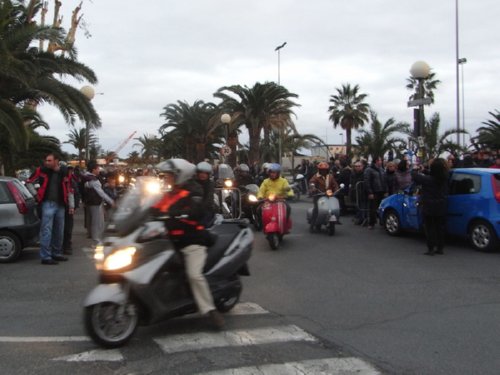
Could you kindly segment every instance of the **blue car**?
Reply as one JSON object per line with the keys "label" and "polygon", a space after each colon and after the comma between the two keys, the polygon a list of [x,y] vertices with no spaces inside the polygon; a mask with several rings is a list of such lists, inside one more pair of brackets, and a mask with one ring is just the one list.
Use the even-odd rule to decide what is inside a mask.
{"label": "blue car", "polygon": [[[473,168],[458,168],[451,171],[449,187],[447,222],[447,234],[467,238],[475,249],[482,251],[500,250],[500,169]],[[394,194],[382,200],[378,210],[378,214],[381,222],[388,234],[395,236],[404,231],[423,231],[422,216],[418,207],[418,189],[414,187],[403,193]]]}

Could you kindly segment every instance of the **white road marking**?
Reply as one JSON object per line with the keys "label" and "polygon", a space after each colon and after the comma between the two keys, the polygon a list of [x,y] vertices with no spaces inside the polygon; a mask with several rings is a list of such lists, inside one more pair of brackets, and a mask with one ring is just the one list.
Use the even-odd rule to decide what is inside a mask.
{"label": "white road marking", "polygon": [[242,330],[224,331],[215,333],[211,332],[202,332],[187,334],[170,335],[163,338],[155,338],[154,340],[161,348],[165,353],[174,353],[192,350],[197,350],[209,348],[243,346],[295,341],[316,341],[318,340],[295,325],[283,326]]}
{"label": "white road marking", "polygon": [[258,366],[237,368],[200,373],[199,375],[260,375],[264,374],[269,375],[315,375],[326,374],[324,375],[343,374],[370,375],[377,375],[382,374],[369,364],[358,358],[327,358],[329,359],[308,360],[297,362],[292,362],[281,364],[269,364]]}
{"label": "white road marking", "polygon": [[88,351],[72,355],[65,356],[51,359],[54,361],[79,362],[107,361],[112,362],[123,361],[124,357],[118,349],[112,349],[110,350],[96,350]]}
{"label": "white road marking", "polygon": [[246,303],[239,303],[227,314],[232,315],[249,315],[264,314],[268,314],[269,312],[257,304],[249,302],[244,302]]}
{"label": "white road marking", "polygon": [[90,341],[90,338],[85,336],[66,336],[44,337],[19,337],[21,336],[16,337],[10,336],[0,336],[0,343],[28,343],[51,342],[83,342]]}

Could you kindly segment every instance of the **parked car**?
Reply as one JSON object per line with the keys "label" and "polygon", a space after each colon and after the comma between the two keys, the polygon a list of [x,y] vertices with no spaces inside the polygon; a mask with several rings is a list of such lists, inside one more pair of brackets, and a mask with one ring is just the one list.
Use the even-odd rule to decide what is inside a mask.
{"label": "parked car", "polygon": [[40,224],[40,220],[37,214],[37,205],[35,200],[26,187],[16,178],[2,176],[0,179],[0,263],[13,262],[19,257],[23,248],[35,244],[38,239]]}
{"label": "parked car", "polygon": [[[460,168],[451,170],[449,185],[448,208],[446,228],[448,234],[467,238],[475,249],[483,251],[500,250],[500,170],[496,169],[472,168]],[[382,200],[378,210],[379,217],[388,234],[397,235],[403,231],[412,230],[422,231],[422,216],[418,207],[418,190],[415,186],[402,193],[394,194]]]}

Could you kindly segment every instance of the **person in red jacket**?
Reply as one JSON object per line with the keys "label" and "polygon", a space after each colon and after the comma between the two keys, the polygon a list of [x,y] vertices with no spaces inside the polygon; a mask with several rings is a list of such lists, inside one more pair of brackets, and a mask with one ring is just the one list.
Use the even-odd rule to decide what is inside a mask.
{"label": "person in red jacket", "polygon": [[33,189],[31,184],[38,182],[40,186],[36,194],[36,198],[41,206],[40,251],[41,263],[44,265],[56,265],[60,261],[66,261],[69,259],[63,256],[62,249],[64,229],[65,212],[66,206],[70,215],[74,214],[74,196],[65,166],[61,166],[57,155],[50,153],[45,158],[43,167],[37,168],[35,172],[27,181],[27,187]]}

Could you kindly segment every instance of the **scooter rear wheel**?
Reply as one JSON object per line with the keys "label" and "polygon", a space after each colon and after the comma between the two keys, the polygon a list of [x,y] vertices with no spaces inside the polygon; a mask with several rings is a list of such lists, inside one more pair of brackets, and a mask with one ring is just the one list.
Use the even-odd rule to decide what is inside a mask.
{"label": "scooter rear wheel", "polygon": [[107,348],[116,348],[125,344],[133,335],[138,325],[138,315],[137,308],[133,303],[128,303],[123,306],[115,303],[105,302],[89,306],[85,309],[84,316],[85,328],[90,337],[98,344]]}
{"label": "scooter rear wheel", "polygon": [[329,223],[328,232],[329,236],[333,236],[335,233],[335,223],[331,222]]}

